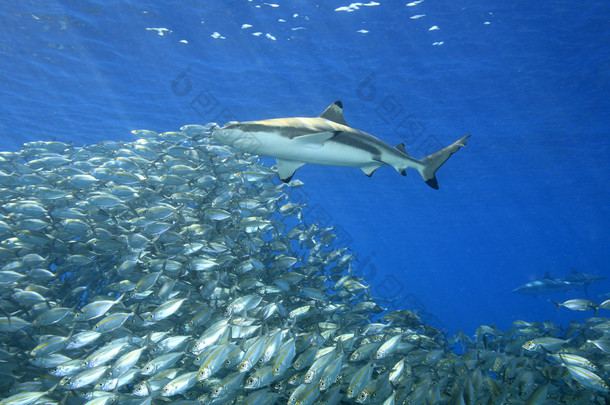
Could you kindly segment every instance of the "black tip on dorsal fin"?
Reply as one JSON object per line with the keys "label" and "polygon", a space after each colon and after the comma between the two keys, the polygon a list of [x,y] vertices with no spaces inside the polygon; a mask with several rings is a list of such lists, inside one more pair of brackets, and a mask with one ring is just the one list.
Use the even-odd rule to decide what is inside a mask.
{"label": "black tip on dorsal fin", "polygon": [[395,148],[399,150],[401,152],[407,155],[408,156],[410,156],[406,150],[405,149],[404,143],[401,143],[395,146]]}
{"label": "black tip on dorsal fin", "polygon": [[319,117],[323,118],[336,123],[348,126],[346,122],[343,117],[343,105],[341,101],[336,101],[327,108]]}

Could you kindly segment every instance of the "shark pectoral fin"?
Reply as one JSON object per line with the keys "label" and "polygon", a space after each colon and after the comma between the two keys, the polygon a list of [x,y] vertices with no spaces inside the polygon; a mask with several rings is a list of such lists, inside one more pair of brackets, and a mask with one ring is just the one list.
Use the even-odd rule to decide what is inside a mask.
{"label": "shark pectoral fin", "polygon": [[382,166],[382,163],[378,163],[380,164],[374,164],[366,166],[362,166],[360,167],[363,172],[369,177],[371,177],[374,171],[378,169],[378,168]]}
{"label": "shark pectoral fin", "polygon": [[325,142],[335,136],[337,134],[334,132],[317,132],[303,135],[293,138],[293,141],[298,143],[302,147],[313,149],[318,149],[324,146],[324,142]]}
{"label": "shark pectoral fin", "polygon": [[304,162],[276,159],[277,163],[277,168],[280,179],[284,182],[289,182],[294,174],[296,170],[305,164]]}

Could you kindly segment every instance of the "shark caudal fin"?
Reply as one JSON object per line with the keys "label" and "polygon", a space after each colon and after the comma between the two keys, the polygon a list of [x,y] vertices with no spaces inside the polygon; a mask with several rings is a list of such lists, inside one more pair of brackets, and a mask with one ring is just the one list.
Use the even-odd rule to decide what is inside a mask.
{"label": "shark caudal fin", "polygon": [[435,176],[435,172],[448,160],[450,156],[462,147],[466,145],[466,139],[470,137],[470,135],[466,135],[450,145],[432,154],[427,156],[419,161],[423,164],[423,168],[419,170],[420,174],[425,182],[431,187],[435,189],[439,188],[437,180]]}

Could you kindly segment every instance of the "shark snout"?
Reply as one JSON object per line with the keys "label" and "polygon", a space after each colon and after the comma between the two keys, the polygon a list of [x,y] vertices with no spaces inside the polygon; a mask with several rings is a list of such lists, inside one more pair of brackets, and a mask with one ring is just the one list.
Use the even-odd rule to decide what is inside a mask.
{"label": "shark snout", "polygon": [[212,135],[217,141],[226,145],[232,146],[243,151],[251,153],[257,153],[260,145],[260,141],[258,138],[258,134],[250,131],[244,131],[240,123],[231,122],[224,126],[215,130]]}
{"label": "shark snout", "polygon": [[225,126],[217,129],[212,133],[213,138],[217,140],[218,142],[229,145],[232,145],[235,140],[239,138],[239,134],[236,133],[237,131],[233,129],[230,129]]}

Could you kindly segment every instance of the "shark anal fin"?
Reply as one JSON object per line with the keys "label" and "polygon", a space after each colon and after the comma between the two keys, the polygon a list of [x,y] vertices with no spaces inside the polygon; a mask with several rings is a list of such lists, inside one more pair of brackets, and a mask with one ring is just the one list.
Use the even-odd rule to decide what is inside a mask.
{"label": "shark anal fin", "polygon": [[296,142],[301,146],[312,149],[317,149],[322,148],[325,142],[335,136],[339,132],[335,131],[336,132],[320,132],[310,133],[298,136],[292,139]]}
{"label": "shark anal fin", "polygon": [[343,106],[341,101],[336,101],[327,108],[319,117],[326,119],[333,122],[348,126],[348,125],[344,119],[343,114]]}
{"label": "shark anal fin", "polygon": [[277,168],[280,179],[284,182],[289,182],[292,178],[296,170],[305,164],[304,162],[291,161],[289,160],[276,159],[277,163]]}

